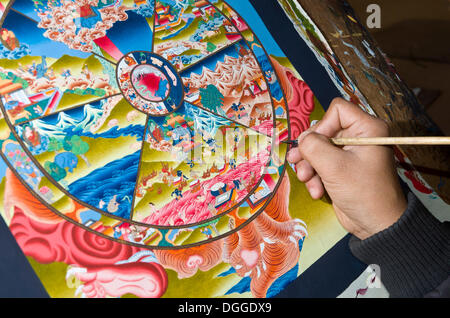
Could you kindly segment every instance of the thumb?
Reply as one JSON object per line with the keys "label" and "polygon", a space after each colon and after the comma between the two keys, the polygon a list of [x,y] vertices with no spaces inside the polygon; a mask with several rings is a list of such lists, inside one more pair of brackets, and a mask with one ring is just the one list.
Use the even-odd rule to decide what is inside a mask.
{"label": "thumb", "polygon": [[299,138],[299,144],[298,149],[302,157],[311,165],[321,178],[326,178],[331,175],[336,175],[336,173],[342,172],[342,168],[346,165],[349,158],[349,153],[332,144],[329,138],[323,135],[313,132],[309,132]]}

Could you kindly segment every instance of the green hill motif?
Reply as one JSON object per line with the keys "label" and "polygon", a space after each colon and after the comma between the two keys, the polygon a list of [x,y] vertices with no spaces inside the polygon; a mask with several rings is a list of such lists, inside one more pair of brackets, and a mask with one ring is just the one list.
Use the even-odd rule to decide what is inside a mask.
{"label": "green hill motif", "polygon": [[88,69],[94,74],[103,74],[103,66],[95,55],[92,55],[85,59],[83,58],[75,57],[67,55],[63,55],[63,56],[50,65],[49,63],[48,67],[53,69],[55,73],[61,73],[65,70],[70,68],[72,75],[76,75],[80,74],[84,66],[87,65]]}
{"label": "green hill motif", "polygon": [[[34,63],[39,65],[42,61],[42,57],[40,56],[30,56],[28,55],[21,58],[13,60],[7,59],[0,59],[0,67],[7,69],[16,69],[20,67],[20,66],[25,67]],[[53,58],[46,58],[47,66],[53,63],[57,60]]]}

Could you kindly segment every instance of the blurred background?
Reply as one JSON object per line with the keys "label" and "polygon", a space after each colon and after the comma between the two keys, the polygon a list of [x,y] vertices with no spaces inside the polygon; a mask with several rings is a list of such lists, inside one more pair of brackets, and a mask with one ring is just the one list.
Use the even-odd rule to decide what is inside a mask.
{"label": "blurred background", "polygon": [[395,65],[401,77],[415,93],[429,115],[439,127],[445,135],[450,136],[450,0],[347,0],[355,11],[361,22],[365,23],[370,13],[365,12],[370,4],[378,4],[381,9],[381,29],[368,29],[383,50]]}

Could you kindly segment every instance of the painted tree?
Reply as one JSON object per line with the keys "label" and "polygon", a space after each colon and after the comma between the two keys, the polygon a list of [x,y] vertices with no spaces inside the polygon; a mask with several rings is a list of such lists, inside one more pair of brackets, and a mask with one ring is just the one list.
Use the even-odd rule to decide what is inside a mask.
{"label": "painted tree", "polygon": [[62,168],[55,163],[53,162],[47,161],[44,163],[44,167],[47,172],[54,180],[58,182],[62,180],[66,177],[67,173],[65,169],[63,168]]}
{"label": "painted tree", "polygon": [[72,152],[75,155],[79,156],[85,161],[88,166],[90,166],[90,164],[86,156],[85,155],[89,150],[90,148],[88,143],[82,140],[80,136],[76,135],[72,135],[74,136],[66,136],[63,143],[64,150]]}
{"label": "painted tree", "polygon": [[218,108],[222,108],[224,101],[224,97],[217,87],[211,84],[204,88],[200,88],[200,92],[201,102],[203,106],[204,107],[216,113],[218,112]]}
{"label": "painted tree", "polygon": [[58,152],[62,150],[63,148],[63,144],[61,141],[54,137],[50,137],[48,146],[47,151],[51,152],[53,151]]}

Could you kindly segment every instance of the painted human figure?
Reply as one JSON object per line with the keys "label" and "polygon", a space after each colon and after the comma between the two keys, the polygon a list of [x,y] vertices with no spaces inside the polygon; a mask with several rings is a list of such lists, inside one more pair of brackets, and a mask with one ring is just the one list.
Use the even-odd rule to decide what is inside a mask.
{"label": "painted human figure", "polygon": [[214,153],[216,152],[216,146],[217,146],[215,138],[207,131],[205,130],[201,130],[202,135],[203,139],[206,144],[210,149],[211,152]]}
{"label": "painted human figure", "polygon": [[114,227],[114,238],[119,239],[129,240],[128,236],[130,235],[131,231],[130,227],[132,226],[128,223],[123,223],[119,225]]}
{"label": "painted human figure", "polygon": [[91,72],[90,72],[87,64],[84,64],[83,69],[82,67],[82,72],[81,72],[85,77],[86,79],[90,80],[91,76]]}
{"label": "painted human figure", "polygon": [[234,170],[236,169],[236,160],[233,158],[231,158],[229,164],[231,169]]}
{"label": "painted human figure", "polygon": [[0,30],[0,34],[2,41],[5,45],[6,48],[12,51],[13,50],[19,47],[19,42],[13,32],[4,28]]}
{"label": "painted human figure", "polygon": [[47,75],[47,76],[50,80],[54,80],[56,78],[53,68],[49,68],[46,75]]}
{"label": "painted human figure", "polygon": [[34,61],[31,66],[28,69],[28,71],[31,75],[32,73],[32,76],[36,77],[37,73],[36,67],[36,63]]}
{"label": "painted human figure", "polygon": [[236,127],[234,128],[233,141],[233,151],[237,151],[240,139],[240,132],[238,128]]}
{"label": "painted human figure", "polygon": [[70,77],[71,77],[71,73],[70,69],[67,69],[63,71],[61,75],[62,75],[62,77],[66,78],[66,79]]}
{"label": "painted human figure", "polygon": [[186,163],[191,169],[194,168],[195,164],[193,160],[187,160]]}
{"label": "painted human figure", "polygon": [[144,228],[139,227],[135,225],[131,225],[133,226],[130,226],[130,232],[129,237],[135,242],[141,242],[146,236],[146,229]]}
{"label": "painted human figure", "polygon": [[181,170],[178,170],[176,174],[177,174],[177,177],[184,178],[186,180],[190,179],[189,178],[185,176]]}
{"label": "painted human figure", "polygon": [[171,198],[174,194],[176,197],[176,199],[177,201],[183,197],[183,195],[181,190],[177,188],[178,189],[175,189],[171,194]]}
{"label": "painted human figure", "polygon": [[208,227],[204,227],[206,228],[201,229],[201,233],[205,235],[208,239],[211,239],[212,238],[212,234],[213,234],[211,229]]}
{"label": "painted human figure", "polygon": [[238,103],[240,104],[233,103],[231,107],[231,109],[235,112],[235,116],[237,116],[239,120],[241,118],[240,111],[241,102]]}
{"label": "painted human figure", "polygon": [[46,56],[42,56],[41,59],[41,63],[35,66],[36,75],[36,78],[40,78],[45,77],[47,78],[46,74],[48,69],[46,60]]}
{"label": "painted human figure", "polygon": [[138,222],[142,222],[145,223],[145,219],[158,211],[154,203],[152,202],[150,202],[147,206],[146,208],[136,210],[134,220]]}
{"label": "painted human figure", "polygon": [[[109,213],[116,213],[119,209],[120,204],[117,201],[117,195],[114,195],[107,204],[106,209]],[[103,209],[105,202],[102,200],[100,200],[99,205],[100,209]]]}
{"label": "painted human figure", "polygon": [[41,138],[39,133],[33,128],[31,126],[27,125],[28,126],[25,126],[23,134],[24,139],[27,144],[32,147],[36,147],[40,145]]}

